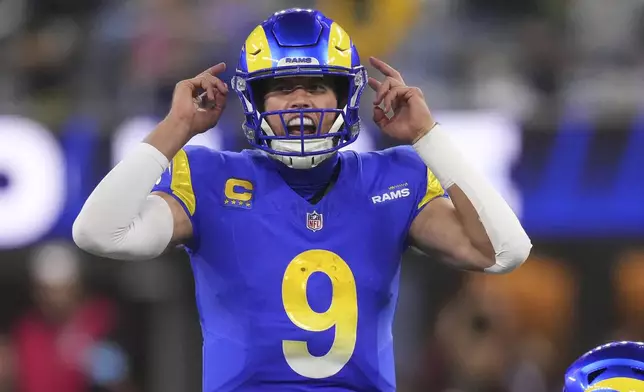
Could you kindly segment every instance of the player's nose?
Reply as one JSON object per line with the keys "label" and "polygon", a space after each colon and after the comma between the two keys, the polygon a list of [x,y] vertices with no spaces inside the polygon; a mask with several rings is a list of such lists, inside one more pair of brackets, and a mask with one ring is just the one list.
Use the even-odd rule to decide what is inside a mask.
{"label": "player's nose", "polygon": [[300,109],[311,108],[312,106],[311,102],[309,98],[308,93],[304,88],[297,88],[291,92],[290,96],[289,105],[289,109]]}

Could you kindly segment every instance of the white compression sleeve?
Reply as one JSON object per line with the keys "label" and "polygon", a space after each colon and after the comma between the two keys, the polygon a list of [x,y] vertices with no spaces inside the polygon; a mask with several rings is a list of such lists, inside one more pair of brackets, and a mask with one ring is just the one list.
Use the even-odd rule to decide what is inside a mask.
{"label": "white compression sleeve", "polygon": [[487,273],[506,273],[521,265],[529,255],[532,244],[515,214],[502,197],[484,177],[478,173],[466,162],[461,153],[453,144],[448,134],[440,125],[436,125],[433,129],[415,143],[413,147],[428,167],[436,176],[445,189],[455,184],[461,189],[471,202],[478,214],[481,222],[487,233],[495,252],[496,264],[486,269]]}
{"label": "white compression sleeve", "polygon": [[160,255],[170,243],[174,228],[173,216],[169,206],[160,196],[149,195],[156,182],[169,165],[168,159],[154,147],[145,143],[140,143],[126,158],[113,168],[94,190],[84,205],[73,226],[73,239],[80,248],[90,253],[114,259],[133,260],[151,259]]}

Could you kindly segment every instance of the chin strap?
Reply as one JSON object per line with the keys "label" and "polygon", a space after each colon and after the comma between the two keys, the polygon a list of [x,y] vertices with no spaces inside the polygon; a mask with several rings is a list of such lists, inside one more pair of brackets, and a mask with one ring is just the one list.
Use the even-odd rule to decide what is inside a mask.
{"label": "chin strap", "polygon": [[[271,140],[271,148],[278,152],[292,153],[309,152],[322,151],[331,149],[335,147],[339,141],[335,141],[333,137],[326,137],[318,139],[310,139],[304,141],[304,147],[302,150],[302,142],[296,139],[290,140]],[[317,166],[329,157],[333,155],[335,151],[326,153],[308,156],[292,156],[276,154],[268,154],[273,158],[294,169],[310,169]],[[335,133],[341,128],[344,123],[344,116],[338,115],[328,133]],[[265,119],[262,119],[261,128],[268,136],[275,136],[275,133]],[[343,109],[346,114],[347,107]]]}
{"label": "chin strap", "polygon": [[[333,154],[333,152],[309,156],[291,156],[275,154],[269,154],[272,158],[281,162],[287,166],[294,169],[310,169],[317,166]],[[271,147],[277,151],[286,152],[299,152],[302,150],[300,141],[294,140],[275,140],[271,142]],[[304,141],[304,151],[326,150],[334,147],[334,141],[330,138],[319,140],[310,140]]]}

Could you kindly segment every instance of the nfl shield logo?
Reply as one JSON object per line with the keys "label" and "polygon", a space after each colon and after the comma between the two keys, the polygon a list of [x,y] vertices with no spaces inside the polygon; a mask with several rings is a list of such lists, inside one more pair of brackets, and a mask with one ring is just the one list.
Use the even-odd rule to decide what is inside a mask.
{"label": "nfl shield logo", "polygon": [[312,231],[314,232],[322,229],[323,225],[323,216],[315,211],[311,212],[313,213],[307,213],[307,228]]}

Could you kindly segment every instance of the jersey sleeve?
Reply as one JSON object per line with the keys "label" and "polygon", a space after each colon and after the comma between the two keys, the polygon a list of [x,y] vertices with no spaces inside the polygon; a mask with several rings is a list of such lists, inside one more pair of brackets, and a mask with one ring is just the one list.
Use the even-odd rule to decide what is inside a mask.
{"label": "jersey sleeve", "polygon": [[172,160],[168,168],[159,179],[153,188],[151,192],[163,192],[173,197],[182,207],[191,221],[193,232],[193,239],[186,245],[190,248],[194,249],[199,242],[199,219],[200,213],[198,192],[199,184],[198,185],[202,170],[200,157],[201,153],[199,149],[188,146],[180,150]]}
{"label": "jersey sleeve", "polygon": [[437,198],[442,197],[449,197],[447,193],[442,186],[436,177],[429,168],[426,167],[423,162],[424,169],[426,176],[423,185],[419,188],[423,190],[418,193],[416,200],[417,201],[415,210],[414,217],[431,201]]}
{"label": "jersey sleeve", "polygon": [[404,165],[405,169],[411,171],[409,178],[413,179],[412,187],[414,198],[413,210],[412,210],[410,223],[432,200],[442,197],[448,197],[447,193],[442,186],[436,177],[417,154],[410,145],[398,149],[399,161]]}

